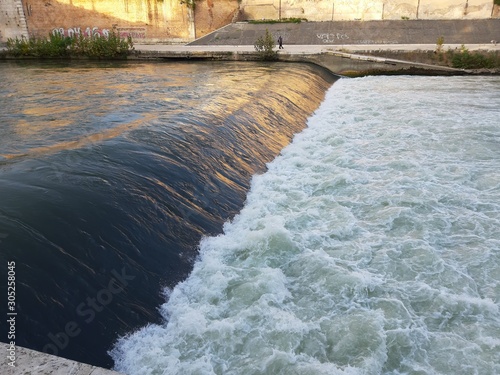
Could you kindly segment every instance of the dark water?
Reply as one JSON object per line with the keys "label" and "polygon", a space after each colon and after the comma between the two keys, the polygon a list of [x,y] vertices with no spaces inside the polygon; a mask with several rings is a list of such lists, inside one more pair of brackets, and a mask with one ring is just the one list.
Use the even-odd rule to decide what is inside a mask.
{"label": "dark water", "polygon": [[[251,176],[265,171],[265,167],[306,123],[306,119],[319,105],[334,78],[309,65],[212,63],[156,64],[94,64],[72,65],[2,63],[0,67],[0,236],[1,280],[7,280],[7,262],[15,262],[16,284],[15,344],[100,366],[111,367],[114,363],[107,353],[118,336],[162,319],[157,309],[165,299],[161,291],[186,278],[197,255],[201,236],[221,233],[222,224],[238,212],[243,205]],[[1,341],[7,342],[7,326],[2,318]],[[6,296],[6,281],[1,281],[1,294]]]}

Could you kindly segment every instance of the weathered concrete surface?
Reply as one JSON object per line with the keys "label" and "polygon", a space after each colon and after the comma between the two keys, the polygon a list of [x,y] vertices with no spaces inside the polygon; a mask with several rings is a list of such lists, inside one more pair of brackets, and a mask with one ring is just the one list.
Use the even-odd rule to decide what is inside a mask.
{"label": "weathered concrete surface", "polygon": [[196,6],[194,12],[195,38],[198,38],[237,20],[239,15],[239,8],[240,4],[238,0],[196,0]]}
{"label": "weathered concrete surface", "polygon": [[61,30],[64,35],[82,34],[86,36],[98,34],[102,35],[114,29],[124,38],[128,33],[137,41],[145,40],[150,42],[167,40],[185,42],[195,39],[193,14],[191,10],[177,0],[150,1],[146,0],[16,0],[22,3],[30,36],[47,37],[54,29]]}
{"label": "weathered concrete surface", "polygon": [[21,37],[27,37],[28,35],[26,20],[21,0],[0,0],[0,42],[6,41],[10,38]]}
{"label": "weathered concrete surface", "polygon": [[401,19],[405,17],[411,19],[446,19],[489,18],[492,13],[493,1],[487,0],[470,0],[466,1],[460,0],[337,0],[333,1],[315,0],[242,0],[240,8],[245,20],[292,18],[304,18],[310,21],[353,20],[370,20]]}
{"label": "weathered concrete surface", "polygon": [[500,19],[485,19],[483,20],[398,20],[376,21],[340,21],[264,24],[236,23],[228,25],[189,44],[192,45],[253,45],[257,38],[265,33],[266,28],[276,37],[282,35],[285,45],[320,45],[395,44],[436,44],[438,38],[442,36],[446,44],[484,44],[489,43],[493,40],[500,42]]}
{"label": "weathered concrete surface", "polygon": [[[62,30],[63,35],[81,34],[87,36],[97,34],[102,35],[114,29],[124,38],[129,33],[135,42],[153,42],[186,43],[232,22],[238,14],[239,5],[238,0],[196,0],[196,7],[194,11],[183,2],[176,0],[18,0],[0,0],[0,42],[6,42],[8,38],[19,38],[29,36],[46,37],[55,30]],[[22,20],[23,24],[18,27]]]}
{"label": "weathered concrete surface", "polygon": [[21,347],[16,346],[14,367],[9,365],[10,350],[8,345],[4,343],[0,343],[3,362],[0,369],[0,374],[11,375],[118,375],[121,373],[93,366],[35,351]]}
{"label": "weathered concrete surface", "polygon": [[468,74],[465,71],[448,67],[401,60],[384,58],[360,54],[355,54],[336,51],[329,51],[318,54],[288,55],[279,56],[281,61],[302,62],[314,63],[325,68],[338,75],[353,76],[373,74],[395,73],[404,74],[450,75]]}

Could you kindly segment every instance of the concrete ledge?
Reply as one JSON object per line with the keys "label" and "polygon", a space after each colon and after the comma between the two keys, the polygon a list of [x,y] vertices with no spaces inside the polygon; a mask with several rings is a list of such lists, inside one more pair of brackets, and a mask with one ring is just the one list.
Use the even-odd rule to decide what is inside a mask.
{"label": "concrete ledge", "polygon": [[[8,375],[87,375],[120,375],[120,373],[90,365],[81,363],[75,361],[28,349],[23,347],[15,346],[15,351],[11,351],[9,345],[4,343],[0,343],[1,351],[4,362],[1,368],[0,373]],[[14,352],[14,357],[12,357],[11,352]]]}

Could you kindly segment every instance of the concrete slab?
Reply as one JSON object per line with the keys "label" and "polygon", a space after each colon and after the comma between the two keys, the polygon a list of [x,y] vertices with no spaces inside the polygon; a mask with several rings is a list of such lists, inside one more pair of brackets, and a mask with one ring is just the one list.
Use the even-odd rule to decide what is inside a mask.
{"label": "concrete slab", "polygon": [[15,348],[13,361],[12,362],[11,351],[8,344],[0,343],[1,353],[4,360],[0,370],[0,374],[11,375],[120,375],[120,373],[90,365],[81,363],[67,359],[62,358],[17,346]]}

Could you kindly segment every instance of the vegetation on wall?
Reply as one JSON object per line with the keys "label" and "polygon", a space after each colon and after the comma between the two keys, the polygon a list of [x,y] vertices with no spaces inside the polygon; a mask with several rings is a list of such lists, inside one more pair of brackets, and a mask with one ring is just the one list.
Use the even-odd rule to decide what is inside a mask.
{"label": "vegetation on wall", "polygon": [[303,21],[307,22],[307,19],[303,18],[283,18],[279,20],[272,19],[252,20],[247,21],[248,23],[255,24],[266,24],[285,23],[300,23]]}
{"label": "vegetation on wall", "polygon": [[275,42],[273,37],[267,28],[265,34],[265,35],[260,37],[255,41],[254,46],[255,49],[258,53],[261,59],[269,61],[277,59],[277,51],[272,51],[275,46]]}
{"label": "vegetation on wall", "polygon": [[129,37],[125,39],[120,38],[115,32],[111,32],[108,37],[100,37],[96,36],[90,37],[85,37],[82,35],[71,37],[64,36],[58,33],[50,34],[48,39],[40,38],[33,38],[9,39],[7,42],[7,50],[8,54],[19,57],[55,58],[70,57],[84,57],[101,59],[116,59],[125,58],[133,49],[132,39]]}
{"label": "vegetation on wall", "polygon": [[500,0],[494,0],[494,4],[497,5],[499,5],[500,7]]}
{"label": "vegetation on wall", "polygon": [[193,10],[195,10],[196,6],[196,1],[198,0],[180,0],[180,4],[186,4],[187,7]]}

